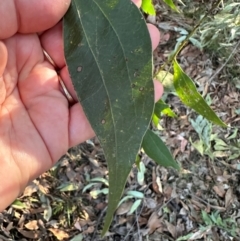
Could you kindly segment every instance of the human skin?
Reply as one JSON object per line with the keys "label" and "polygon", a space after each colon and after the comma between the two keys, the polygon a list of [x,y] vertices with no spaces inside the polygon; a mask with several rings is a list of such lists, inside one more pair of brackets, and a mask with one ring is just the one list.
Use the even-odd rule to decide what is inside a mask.
{"label": "human skin", "polygon": [[[94,132],[84,114],[81,105],[77,103],[70,107],[66,98],[60,88],[57,74],[54,68],[44,57],[42,47],[46,50],[60,70],[60,75],[72,95],[76,100],[76,95],[66,67],[63,50],[62,29],[61,20],[69,6],[71,0],[17,0],[2,0],[0,6],[0,14],[1,18],[0,25],[0,164],[0,211],[3,210],[19,196],[28,183],[53,166],[68,149],[94,136]],[[160,39],[158,30],[152,25],[148,25],[153,49],[157,47]],[[163,92],[162,85],[155,81],[155,100],[159,99]],[[134,0],[137,6],[141,5],[140,0]]]}

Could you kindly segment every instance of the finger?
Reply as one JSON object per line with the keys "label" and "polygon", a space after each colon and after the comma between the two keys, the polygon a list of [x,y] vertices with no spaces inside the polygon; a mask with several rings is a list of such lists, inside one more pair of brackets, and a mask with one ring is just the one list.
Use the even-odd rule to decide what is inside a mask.
{"label": "finger", "polygon": [[0,39],[4,39],[11,36],[17,32],[24,33],[31,33],[43,31],[53,26],[63,17],[67,10],[70,4],[70,0],[40,0],[30,0],[32,1],[24,0],[17,0],[19,1],[11,0],[6,1],[1,1],[0,8],[0,13],[1,19],[4,19],[4,21],[0,21]]}
{"label": "finger", "polygon": [[149,32],[152,44],[152,50],[155,50],[157,47],[160,41],[160,33],[156,26],[155,26],[152,24],[147,24],[147,25]]}
{"label": "finger", "polygon": [[18,20],[16,8],[14,0],[9,0],[5,1],[1,1],[0,8],[0,15],[2,20],[0,22],[0,39],[4,39],[9,37],[16,33],[18,28]]}
{"label": "finger", "polygon": [[132,0],[133,3],[139,8],[140,8],[142,4],[142,0]]}
{"label": "finger", "polygon": [[[158,29],[153,25],[151,24],[147,24],[147,25],[150,35],[152,42],[152,49],[155,50],[158,45],[160,41],[160,33]],[[132,0],[133,3],[139,8],[140,8],[142,4],[142,0]]]}
{"label": "finger", "polygon": [[77,145],[95,136],[95,134],[88,120],[87,119],[81,106],[78,102],[77,104],[76,104],[70,108],[69,125],[69,147],[72,147]]}
{"label": "finger", "polygon": [[154,81],[154,89],[155,93],[154,98],[156,103],[162,96],[164,91],[163,85],[159,82],[160,81],[155,80]]}
{"label": "finger", "polygon": [[2,76],[6,66],[7,62],[7,50],[5,45],[1,40],[0,43],[0,57],[1,55],[0,60],[0,77]]}
{"label": "finger", "polygon": [[0,57],[1,55],[0,60],[0,106],[3,103],[6,97],[6,91],[5,84],[4,84],[2,75],[3,75],[7,62],[7,58],[8,56],[6,47],[3,42],[0,41]]}
{"label": "finger", "polygon": [[43,48],[50,56],[59,69],[60,69],[65,66],[64,49],[63,39],[62,22],[60,22],[55,26],[41,35],[40,38],[41,43]]}
{"label": "finger", "polygon": [[71,79],[67,68],[65,65],[65,67],[61,69],[60,74],[61,77],[67,89],[75,101],[77,102],[78,98]]}

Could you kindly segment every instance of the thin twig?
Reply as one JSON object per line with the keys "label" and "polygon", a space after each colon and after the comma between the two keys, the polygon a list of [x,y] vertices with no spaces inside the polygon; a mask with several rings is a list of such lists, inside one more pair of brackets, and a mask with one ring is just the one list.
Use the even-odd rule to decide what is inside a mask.
{"label": "thin twig", "polygon": [[[144,207],[144,203],[141,207],[141,208],[138,215],[136,211],[138,210],[135,211],[136,216],[136,220],[135,221],[131,227],[128,231],[125,238],[122,240],[125,241],[127,240],[127,238],[135,225],[136,223],[139,229],[139,222],[138,224],[139,217],[141,214]],[[140,235],[139,232],[138,234]]]}
{"label": "thin twig", "polygon": [[91,241],[95,241],[96,240],[96,236],[98,231],[98,226],[99,226],[101,221],[102,221],[104,213],[106,213],[107,207],[107,205],[101,212],[97,221],[95,229],[93,234],[91,238]]}
{"label": "thin twig", "polygon": [[238,42],[231,53],[228,58],[225,62],[215,73],[209,80],[210,83],[222,70],[227,64],[230,60],[235,54],[235,52],[239,46],[240,45],[240,41],[238,41]]}
{"label": "thin twig", "polygon": [[227,209],[225,208],[216,206],[211,204],[207,202],[201,198],[191,193],[190,192],[190,196],[196,199],[197,199],[203,203],[214,209],[221,211],[225,211]]}

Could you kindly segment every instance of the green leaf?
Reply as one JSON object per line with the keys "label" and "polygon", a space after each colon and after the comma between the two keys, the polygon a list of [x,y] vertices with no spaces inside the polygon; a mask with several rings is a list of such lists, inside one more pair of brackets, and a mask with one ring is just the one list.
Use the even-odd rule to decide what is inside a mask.
{"label": "green leaf", "polygon": [[173,2],[172,0],[163,0],[171,9],[177,12],[179,12],[179,11],[176,6]]}
{"label": "green leaf", "polygon": [[159,117],[158,119],[157,115],[153,114],[152,119],[152,121],[156,128],[158,127],[159,123]]}
{"label": "green leaf", "polygon": [[144,183],[144,176],[146,169],[146,168],[143,162],[140,162],[139,165],[137,175],[137,180],[139,185],[143,185]]}
{"label": "green leaf", "polygon": [[238,132],[238,128],[235,128],[232,134],[228,137],[227,138],[228,140],[235,139],[237,136]]}
{"label": "green leaf", "polygon": [[178,170],[180,170],[180,166],[179,165],[173,158],[170,152],[166,146],[160,138],[160,137],[156,135],[153,131],[149,130],[148,130],[145,135],[142,143],[142,147],[147,155],[152,159],[158,164],[165,167],[172,167]]}
{"label": "green leaf", "polygon": [[202,210],[202,215],[203,221],[204,221],[206,225],[213,225],[213,223],[211,219],[207,213],[205,212],[207,211]]}
{"label": "green leaf", "polygon": [[60,192],[70,191],[74,191],[78,189],[79,189],[79,185],[78,184],[69,182],[68,184],[68,182],[66,183],[61,184],[59,187],[56,188],[60,190]]}
{"label": "green leaf", "polygon": [[193,127],[198,134],[200,138],[203,142],[206,145],[204,146],[208,148],[210,147],[211,137],[212,129],[212,125],[207,119],[203,118],[204,117],[200,115],[194,120],[190,119],[190,121]]}
{"label": "green leaf", "polygon": [[176,115],[171,109],[168,104],[167,104],[162,100],[160,100],[155,104],[154,113],[158,118],[161,118],[161,113],[162,113],[170,117],[174,117],[172,118],[176,117]]}
{"label": "green leaf", "polygon": [[109,186],[109,184],[108,180],[104,179],[106,178],[97,177],[95,178],[93,178],[89,181],[92,182],[101,182],[107,186]]}
{"label": "green leaf", "polygon": [[158,72],[156,76],[156,79],[161,82],[164,88],[164,92],[170,93],[168,92],[173,92],[175,91],[173,83],[173,74],[168,71],[167,71],[162,70]]}
{"label": "green leaf", "polygon": [[49,221],[52,216],[52,208],[50,204],[50,202],[48,198],[46,198],[46,202],[47,206],[45,210],[44,209],[44,213],[43,216],[46,221]]}
{"label": "green leaf", "polygon": [[90,193],[91,197],[95,199],[99,196],[98,195],[102,194],[107,195],[109,193],[109,189],[107,188],[102,188],[104,189],[96,190],[92,190]]}
{"label": "green leaf", "polygon": [[194,148],[203,156],[204,155],[205,147],[204,143],[201,139],[194,142],[193,143],[190,137],[190,141]]}
{"label": "green leaf", "polygon": [[139,155],[137,155],[136,158],[135,163],[138,169],[140,168],[141,159]]}
{"label": "green leaf", "polygon": [[213,123],[223,127],[227,127],[227,126],[215,113],[206,102],[203,98],[198,92],[196,87],[194,83],[189,76],[186,75],[179,65],[176,60],[173,61],[174,71],[174,83],[175,89],[179,97],[184,104],[189,107],[193,109],[198,113],[200,114]]}
{"label": "green leaf", "polygon": [[151,15],[156,15],[156,14],[153,3],[152,4],[152,0],[142,0],[142,4],[141,7],[144,12]]}
{"label": "green leaf", "polygon": [[142,192],[134,191],[128,191],[126,194],[135,198],[144,198],[144,194]]}
{"label": "green leaf", "polygon": [[227,144],[222,140],[218,138],[217,138],[214,146],[214,150],[220,151],[229,150],[230,148],[228,144]]}
{"label": "green leaf", "polygon": [[83,234],[79,234],[75,236],[69,241],[82,241],[83,239]]}
{"label": "green leaf", "polygon": [[104,151],[105,156],[108,163],[109,173],[109,197],[108,208],[104,223],[103,234],[105,234],[111,223],[115,211],[123,191],[129,173],[134,163],[144,135],[149,125],[153,111],[154,103],[154,91],[152,77],[152,50],[150,36],[143,16],[138,8],[130,0],[73,0],[68,11],[64,17],[64,48],[65,56],[69,72],[79,100],[89,121],[97,136]]}
{"label": "green leaf", "polygon": [[240,115],[240,108],[238,109],[236,109],[235,112],[237,115]]}
{"label": "green leaf", "polygon": [[190,233],[184,236],[179,237],[176,241],[182,241],[189,240],[194,234],[195,233]]}
{"label": "green leaf", "polygon": [[95,186],[97,184],[95,183],[90,183],[88,184],[83,188],[82,193],[86,192],[87,190]]}
{"label": "green leaf", "polygon": [[220,215],[220,213],[217,217],[216,222],[217,225],[220,226],[224,226],[223,220],[222,219]]}
{"label": "green leaf", "polygon": [[128,213],[128,215],[131,215],[133,212],[134,214],[134,212],[140,205],[142,201],[143,200],[139,199],[135,201],[132,206]]}
{"label": "green leaf", "polygon": [[16,209],[23,209],[27,208],[26,204],[18,200],[15,200],[12,204],[11,206]]}
{"label": "green leaf", "polygon": [[164,101],[160,100],[155,104],[154,112],[156,116],[157,115],[160,119],[161,116],[160,113],[164,110],[169,107]]}
{"label": "green leaf", "polygon": [[129,199],[134,198],[131,196],[126,196],[122,198],[118,204],[118,207],[124,202]]}

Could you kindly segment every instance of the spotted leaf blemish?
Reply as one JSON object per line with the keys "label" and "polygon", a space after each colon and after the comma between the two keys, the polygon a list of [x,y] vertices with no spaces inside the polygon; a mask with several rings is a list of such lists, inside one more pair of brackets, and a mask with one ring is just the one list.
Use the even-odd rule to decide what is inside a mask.
{"label": "spotted leaf blemish", "polygon": [[82,66],[78,66],[77,68],[77,72],[81,72],[82,70]]}

